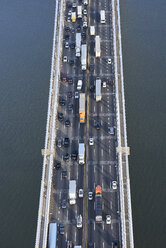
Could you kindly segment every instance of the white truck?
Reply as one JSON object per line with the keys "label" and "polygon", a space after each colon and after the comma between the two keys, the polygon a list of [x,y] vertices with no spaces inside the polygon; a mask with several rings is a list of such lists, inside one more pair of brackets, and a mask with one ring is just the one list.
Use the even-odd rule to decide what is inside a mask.
{"label": "white truck", "polygon": [[95,39],[95,53],[96,59],[98,56],[99,58],[101,53],[100,44],[100,36],[96,36]]}
{"label": "white truck", "polygon": [[72,205],[76,204],[76,180],[70,180],[69,183],[69,201],[70,205]]}
{"label": "white truck", "polygon": [[82,80],[79,79],[77,85],[77,90],[81,90],[82,88]]}
{"label": "white truck", "polygon": [[87,45],[86,44],[82,44],[81,49],[81,58],[82,70],[86,70],[87,66],[86,63],[87,65]]}
{"label": "white truck", "polygon": [[82,228],[82,216],[81,213],[78,217],[77,215],[77,227],[78,229]]}
{"label": "white truck", "polygon": [[82,18],[82,7],[83,6],[79,5],[77,7],[77,16],[78,18]]}
{"label": "white truck", "polygon": [[82,246],[81,245],[78,245],[74,246],[74,248],[82,248]]}
{"label": "white truck", "polygon": [[95,33],[95,26],[90,26],[90,35],[93,35],[94,37]]}
{"label": "white truck", "polygon": [[79,143],[79,164],[84,164],[85,162],[85,148],[84,143]]}
{"label": "white truck", "polygon": [[101,23],[105,23],[106,21],[105,14],[105,10],[101,10],[100,13],[100,21]]}
{"label": "white truck", "polygon": [[101,101],[101,79],[100,78],[96,78],[96,102]]}
{"label": "white truck", "polygon": [[81,33],[76,33],[76,48],[75,46],[76,52],[76,57],[80,57],[81,43]]}
{"label": "white truck", "polygon": [[88,0],[83,0],[83,4],[86,5],[88,5]]}

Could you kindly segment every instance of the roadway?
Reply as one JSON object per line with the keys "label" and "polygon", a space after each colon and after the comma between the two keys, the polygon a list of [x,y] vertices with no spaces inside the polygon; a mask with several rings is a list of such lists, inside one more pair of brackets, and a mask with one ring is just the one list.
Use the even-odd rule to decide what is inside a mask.
{"label": "roadway", "polygon": [[[79,245],[93,243],[95,248],[102,248],[112,247],[112,242],[116,240],[119,244],[121,243],[120,230],[119,203],[119,189],[115,190],[112,189],[112,181],[116,180],[118,183],[118,173],[116,151],[116,131],[113,137],[108,132],[108,127],[114,126],[116,130],[115,96],[113,66],[107,63],[107,59],[111,58],[113,62],[112,18],[111,1],[107,0],[101,1],[94,1],[90,0],[87,8],[88,12],[88,26],[94,25],[96,30],[96,35],[99,35],[101,39],[101,58],[95,58],[94,49],[94,37],[90,36],[88,27],[86,33],[86,39],[82,40],[88,44],[88,62],[94,60],[94,73],[87,70],[84,73],[81,69],[80,58],[75,58],[75,49],[67,48],[63,48],[63,56],[66,55],[70,59],[74,59],[75,62],[73,66],[68,63],[62,63],[61,71],[69,77],[73,78],[73,84],[70,85],[66,82],[59,82],[60,86],[59,96],[64,98],[66,102],[65,106],[58,106],[58,112],[62,112],[64,116],[64,120],[69,119],[71,122],[71,127],[67,127],[62,123],[57,120],[56,125],[57,135],[55,137],[64,139],[66,137],[70,137],[70,145],[67,149],[63,147],[59,148],[56,145],[55,158],[55,166],[58,160],[61,162],[61,169],[57,170],[54,165],[53,178],[53,184],[51,198],[50,222],[55,221],[59,223],[63,223],[65,227],[65,231],[64,235],[58,235],[57,247],[66,247],[66,241],[71,240],[74,245]],[[101,185],[103,193],[103,203],[102,207],[103,213],[103,224],[96,224],[95,219],[94,200],[89,201],[87,195],[88,191],[95,191],[96,185]],[[87,102],[87,119],[86,124],[79,124],[79,99],[75,99],[74,95],[78,79],[83,79],[83,87],[81,92],[86,92]],[[61,203],[62,199],[68,200],[68,196],[69,180],[77,180],[77,192],[81,187],[86,191],[83,199],[77,197],[76,205],[70,206],[68,202],[66,209],[61,209]],[[83,141],[86,143],[86,165],[80,166],[77,161],[72,162],[71,158],[68,162],[63,161],[63,156],[68,152],[70,156],[73,151],[78,151],[78,143]],[[90,84],[95,84],[95,80],[98,75],[102,80],[107,82],[107,86],[102,88],[102,98],[101,102],[95,102],[94,94],[89,91]],[[74,29],[74,33],[69,32],[69,43],[75,40],[76,27],[78,27],[78,20],[74,23],[65,21],[64,25]],[[81,213],[84,218],[84,224],[83,229],[78,230],[76,226],[76,216]],[[106,10],[106,24],[100,24],[100,10]],[[106,214],[110,214],[112,219],[111,225],[105,225]],[[94,137],[94,146],[89,146],[88,141],[89,137]],[[99,121],[101,125],[100,131],[95,129],[95,121]],[[62,170],[67,169],[67,179],[62,178]],[[73,103],[73,111],[67,110],[68,103]],[[72,98],[68,97],[68,91],[72,91]],[[66,18],[69,9],[66,9]],[[80,25],[83,21],[79,21]],[[81,24],[81,32],[83,29]]]}

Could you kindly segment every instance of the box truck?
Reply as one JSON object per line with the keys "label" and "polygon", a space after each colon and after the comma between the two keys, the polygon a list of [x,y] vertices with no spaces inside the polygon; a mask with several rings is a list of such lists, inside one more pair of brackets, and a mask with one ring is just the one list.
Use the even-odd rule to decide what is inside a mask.
{"label": "box truck", "polygon": [[81,60],[82,70],[86,70],[86,65],[87,67],[86,63],[87,65],[87,45],[86,44],[82,44],[81,49]]}
{"label": "box truck", "polygon": [[79,164],[84,164],[85,162],[85,148],[84,143],[79,143]]}
{"label": "box truck", "polygon": [[96,78],[96,102],[101,101],[101,96],[102,98],[101,93],[101,79],[100,78]]}
{"label": "box truck", "polygon": [[76,180],[70,180],[69,183],[69,201],[70,205],[72,205],[76,204]]}
{"label": "box truck", "polygon": [[75,45],[76,53],[76,57],[80,57],[81,43],[81,33],[76,33],[76,47]]}
{"label": "box truck", "polygon": [[100,44],[100,36],[96,36],[95,39],[95,53],[96,59],[98,56],[99,58],[101,53]]}
{"label": "box truck", "polygon": [[101,223],[102,221],[102,191],[101,186],[98,185],[96,188],[95,195],[95,215],[96,213],[95,219],[97,223]]}

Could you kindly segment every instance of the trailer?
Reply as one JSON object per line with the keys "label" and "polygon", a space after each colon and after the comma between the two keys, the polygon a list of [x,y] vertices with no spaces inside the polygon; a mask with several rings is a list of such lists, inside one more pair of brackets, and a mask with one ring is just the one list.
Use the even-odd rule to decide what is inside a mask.
{"label": "trailer", "polygon": [[99,58],[101,54],[100,41],[100,36],[96,36],[95,39],[95,53],[96,59],[98,56]]}
{"label": "trailer", "polygon": [[79,143],[79,164],[84,164],[85,162],[85,147],[84,143]]}
{"label": "trailer", "polygon": [[94,193],[96,193],[95,198],[95,211],[96,215],[95,219],[97,223],[102,223],[102,191],[101,186],[98,185],[96,188],[96,192]]}
{"label": "trailer", "polygon": [[70,205],[72,205],[76,204],[76,180],[70,180],[69,183],[69,201]]}
{"label": "trailer", "polygon": [[57,236],[57,223],[50,223],[49,226],[49,231],[48,244],[48,248],[56,248]]}
{"label": "trailer", "polygon": [[72,22],[76,22],[76,12],[72,12],[71,17]]}
{"label": "trailer", "polygon": [[96,78],[96,102],[101,101],[102,96],[101,93],[101,79],[100,78]]}
{"label": "trailer", "polygon": [[80,57],[81,43],[81,33],[76,33],[76,48],[75,46],[76,52],[76,57]]}
{"label": "trailer", "polygon": [[82,44],[81,49],[81,58],[82,70],[86,70],[87,66],[86,63],[87,65],[87,45],[86,44]]}
{"label": "trailer", "polygon": [[82,6],[81,5],[79,6],[78,4],[77,9],[77,18],[80,18],[78,19],[82,18]]}
{"label": "trailer", "polygon": [[85,93],[80,93],[79,104],[79,109],[80,123],[85,123]]}

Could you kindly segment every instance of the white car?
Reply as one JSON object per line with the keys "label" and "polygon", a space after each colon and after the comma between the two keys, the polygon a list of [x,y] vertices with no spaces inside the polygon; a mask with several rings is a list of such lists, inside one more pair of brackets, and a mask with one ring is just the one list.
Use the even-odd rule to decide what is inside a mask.
{"label": "white car", "polygon": [[87,22],[85,20],[83,23],[83,28],[87,28]]}
{"label": "white car", "polygon": [[107,62],[109,63],[107,64],[111,64],[112,62],[111,58],[109,58]]}
{"label": "white car", "polygon": [[83,189],[79,189],[79,198],[83,198]]}
{"label": "white car", "polygon": [[67,56],[64,56],[63,58],[63,62],[67,63],[66,62],[68,61]]}
{"label": "white car", "polygon": [[77,92],[75,92],[75,99],[78,99],[79,97],[79,93]]}
{"label": "white car", "polygon": [[116,190],[117,188],[117,181],[112,181],[112,189]]}
{"label": "white car", "polygon": [[89,200],[93,200],[93,192],[89,192],[88,194],[88,198]]}
{"label": "white car", "polygon": [[85,15],[87,15],[87,10],[85,8],[83,11],[84,16]]}
{"label": "white car", "polygon": [[89,145],[94,145],[94,139],[93,138],[89,138]]}
{"label": "white car", "polygon": [[106,224],[111,224],[111,216],[110,215],[106,215]]}
{"label": "white car", "polygon": [[103,84],[104,89],[107,85],[105,81],[104,80]]}
{"label": "white car", "polygon": [[72,12],[73,11],[69,10],[68,15],[71,16]]}

